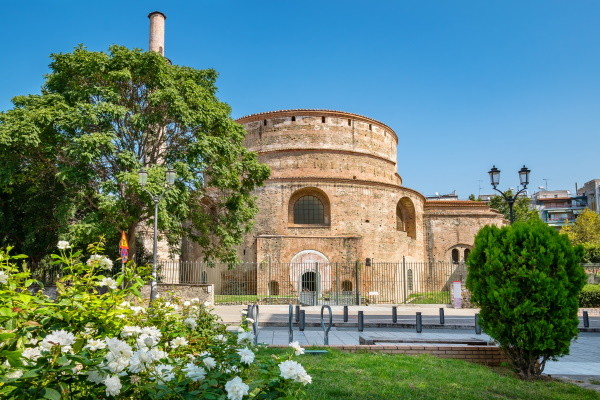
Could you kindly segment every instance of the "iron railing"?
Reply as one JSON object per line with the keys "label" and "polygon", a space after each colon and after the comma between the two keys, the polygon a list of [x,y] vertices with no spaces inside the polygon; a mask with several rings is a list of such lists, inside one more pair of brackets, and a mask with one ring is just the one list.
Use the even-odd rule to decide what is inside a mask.
{"label": "iron railing", "polygon": [[[465,263],[441,262],[416,262],[404,260],[396,263],[366,263],[359,262],[337,263],[276,263],[272,262],[235,264],[175,261],[162,261],[158,267],[159,284],[214,284],[216,302],[222,304],[247,304],[251,303],[270,304],[339,305],[374,304],[449,304],[452,281],[466,281],[467,269]],[[62,275],[58,265],[30,265],[33,277],[46,285],[50,285]],[[600,264],[583,264],[589,283],[600,284]]]}
{"label": "iron railing", "polygon": [[397,263],[371,263],[367,264],[359,262],[339,263],[276,263],[267,261],[259,264],[248,263],[231,266],[226,264],[194,262],[162,262],[159,268],[159,282],[174,284],[213,284],[215,288],[215,301],[221,303],[303,304],[308,305],[326,304],[343,305],[377,303],[395,304],[400,303],[450,303],[450,285],[452,281],[466,279],[466,269],[464,263],[439,262],[414,262],[405,260]]}

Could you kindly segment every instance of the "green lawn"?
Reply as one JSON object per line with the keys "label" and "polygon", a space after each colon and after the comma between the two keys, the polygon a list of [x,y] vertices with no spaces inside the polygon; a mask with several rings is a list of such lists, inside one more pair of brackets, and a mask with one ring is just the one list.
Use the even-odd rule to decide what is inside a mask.
{"label": "green lawn", "polygon": [[450,295],[448,291],[436,291],[434,292],[427,292],[413,293],[407,297],[407,303],[416,304],[450,304]]}
{"label": "green lawn", "polygon": [[[326,356],[303,355],[296,358],[313,378],[313,384],[308,386],[306,399],[315,400],[391,400],[395,399],[410,400],[479,400],[496,399],[527,400],[575,400],[600,399],[600,393],[578,387],[574,385],[549,379],[531,382],[519,380],[506,368],[498,368],[494,369],[462,361],[438,358],[426,355],[414,356],[365,353],[343,353],[331,350]],[[267,349],[264,353],[280,353],[280,349]]]}

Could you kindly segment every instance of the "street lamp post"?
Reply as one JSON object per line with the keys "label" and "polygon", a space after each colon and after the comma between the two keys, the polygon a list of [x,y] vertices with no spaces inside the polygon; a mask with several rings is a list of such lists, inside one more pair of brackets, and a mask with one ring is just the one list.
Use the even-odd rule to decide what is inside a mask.
{"label": "street lamp post", "polygon": [[[158,291],[157,288],[157,246],[158,224],[157,226],[158,218],[158,205],[165,193],[164,189],[160,194],[154,194],[145,189],[148,177],[147,171],[143,168],[138,172],[139,182],[140,184],[152,198],[154,203],[153,239],[153,254],[152,277],[150,295],[150,300],[151,302],[156,299]],[[176,177],[176,173],[173,169],[169,168],[166,172],[166,185],[165,189],[173,185]]]}
{"label": "street lamp post", "polygon": [[519,194],[526,190],[527,186],[529,183],[529,174],[531,171],[524,166],[518,171],[520,182],[522,189],[512,196],[508,196],[503,192],[497,189],[497,187],[499,184],[500,170],[493,166],[489,173],[491,184],[494,190],[495,190],[501,194],[507,202],[509,206],[509,217],[511,225],[514,221],[514,217],[513,206]]}

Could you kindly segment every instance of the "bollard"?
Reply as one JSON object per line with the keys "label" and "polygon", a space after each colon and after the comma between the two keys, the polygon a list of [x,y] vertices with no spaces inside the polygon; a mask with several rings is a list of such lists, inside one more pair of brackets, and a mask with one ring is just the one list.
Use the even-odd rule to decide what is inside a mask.
{"label": "bollard", "polygon": [[589,318],[588,311],[583,311],[583,324],[585,328],[589,328]]}
{"label": "bollard", "polygon": [[305,327],[305,310],[301,310],[300,313],[299,329],[300,331],[304,331]]}
{"label": "bollard", "polygon": [[439,313],[440,325],[444,325],[445,323],[445,321],[444,308],[439,308]]}
{"label": "bollard", "polygon": [[[328,305],[323,305],[321,309],[321,326],[324,332],[324,345],[329,345],[328,339],[328,335],[333,323],[332,324],[333,314],[331,307]],[[324,319],[324,309],[328,309],[329,313],[329,321],[327,329],[325,326]]]}
{"label": "bollard", "polygon": [[417,312],[416,315],[416,331],[417,333],[421,333],[422,331],[422,316],[421,312]]}
{"label": "bollard", "polygon": [[392,321],[393,323],[397,323],[397,308],[398,307],[394,306],[392,308]]}
{"label": "bollard", "polygon": [[292,305],[290,303],[289,307],[288,330],[288,335],[289,339],[288,343],[294,342],[293,341],[293,312],[294,310]]}
{"label": "bollard", "polygon": [[344,322],[348,322],[348,307],[346,304],[343,308],[343,320]]}
{"label": "bollard", "polygon": [[253,317],[254,321],[252,324],[252,328],[254,336],[254,344],[257,345],[258,341],[258,334],[259,314],[259,306],[260,305],[256,304],[253,307],[253,314],[252,319]]}
{"label": "bollard", "polygon": [[295,315],[295,322],[298,323],[299,323],[300,319],[300,306],[298,305],[296,305],[295,310],[296,314]]}
{"label": "bollard", "polygon": [[475,314],[475,333],[478,335],[482,333],[481,328],[479,324],[479,314]]}
{"label": "bollard", "polygon": [[358,330],[359,332],[363,332],[364,328],[364,315],[363,311],[359,311],[358,314]]}

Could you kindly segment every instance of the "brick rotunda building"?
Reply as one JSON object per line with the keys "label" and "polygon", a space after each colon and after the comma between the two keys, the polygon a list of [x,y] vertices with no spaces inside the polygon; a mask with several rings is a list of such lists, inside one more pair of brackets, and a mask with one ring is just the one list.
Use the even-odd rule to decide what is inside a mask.
{"label": "brick rotunda building", "polygon": [[[401,301],[412,290],[424,290],[414,286],[420,273],[422,280],[436,281],[433,291],[447,285],[452,274],[439,274],[439,279],[432,279],[438,261],[460,264],[468,253],[478,229],[488,224],[501,225],[505,222],[500,214],[489,209],[486,203],[473,201],[429,201],[419,192],[404,186],[396,165],[398,137],[389,126],[367,117],[340,111],[300,109],[268,112],[246,116],[237,120],[247,131],[245,146],[258,154],[260,160],[271,168],[270,178],[255,192],[259,209],[253,230],[246,238],[238,253],[240,259],[252,266],[248,273],[249,284],[243,285],[246,291],[264,295],[293,292],[301,296],[302,292],[352,291],[356,285],[364,286],[363,291],[381,296],[380,290],[374,291],[364,285],[367,280],[393,284],[404,282],[404,294],[395,292],[387,295],[387,301]],[[189,244],[184,247],[184,260],[199,260],[202,255],[198,247]],[[356,265],[379,266],[369,277],[361,280]],[[222,282],[239,278],[239,273],[220,271]],[[406,267],[406,262],[430,266],[419,270]]]}

